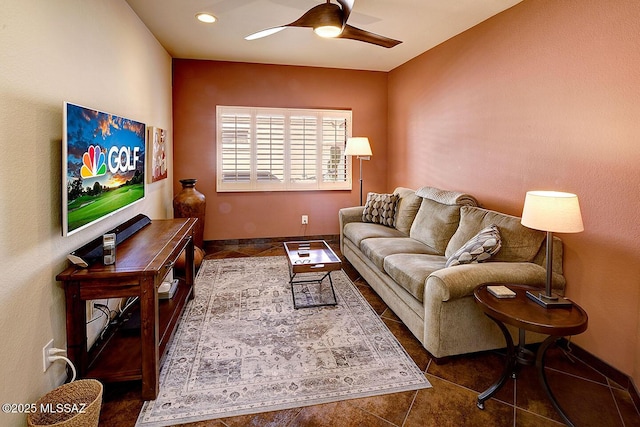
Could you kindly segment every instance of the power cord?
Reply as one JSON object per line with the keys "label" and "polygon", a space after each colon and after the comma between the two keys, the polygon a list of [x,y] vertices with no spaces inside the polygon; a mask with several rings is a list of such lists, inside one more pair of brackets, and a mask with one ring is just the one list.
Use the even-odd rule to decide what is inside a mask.
{"label": "power cord", "polygon": [[87,324],[87,325],[96,321],[100,319],[105,315],[104,311],[101,310],[101,314],[99,315],[94,316],[93,319],[90,320],[86,322]]}
{"label": "power cord", "polygon": [[124,314],[129,307],[135,303],[138,299],[137,295],[136,297],[129,297],[125,305],[120,311],[120,315]]}
{"label": "power cord", "polygon": [[58,360],[64,360],[70,368],[72,372],[72,378],[69,382],[73,382],[76,378],[77,375],[75,365],[74,367],[73,363],[65,356],[58,355],[61,354],[66,354],[66,350],[57,348],[49,348],[48,353],[47,360],[52,363]]}
{"label": "power cord", "polygon": [[[99,336],[100,340],[104,339],[104,337],[110,326],[116,324],[121,321],[122,317],[127,311],[131,306],[137,302],[139,298],[137,296],[127,298],[123,308],[122,305],[122,299],[119,304],[116,310],[111,310],[107,305],[99,303],[94,303],[94,307],[102,312],[105,317],[106,315],[105,323],[103,327]],[[92,320],[92,321],[102,317],[102,316]]]}
{"label": "power cord", "polygon": [[105,324],[102,329],[100,336],[100,339],[103,339],[112,319],[111,320],[111,315],[112,313],[108,306],[104,305],[105,304],[94,303],[94,307],[98,309],[105,314],[106,318]]}
{"label": "power cord", "polygon": [[569,361],[574,364],[576,363],[576,358],[572,354],[573,351],[571,347],[571,338],[573,337],[569,337],[566,341],[564,346],[560,345],[558,347]]}

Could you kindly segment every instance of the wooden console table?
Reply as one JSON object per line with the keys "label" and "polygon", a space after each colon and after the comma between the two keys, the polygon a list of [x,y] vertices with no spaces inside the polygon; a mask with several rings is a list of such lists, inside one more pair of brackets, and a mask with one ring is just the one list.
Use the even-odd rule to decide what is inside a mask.
{"label": "wooden console table", "polygon": [[[194,250],[193,233],[197,218],[183,218],[170,220],[155,220],[116,247],[116,264],[105,266],[99,261],[85,269],[74,266],[70,267],[56,276],[57,280],[63,282],[65,288],[66,306],[67,350],[70,359],[76,365],[79,377],[94,378],[108,382],[142,380],[142,399],[154,401],[159,391],[159,371],[164,353],[188,299],[193,298],[194,268]],[[139,296],[140,320],[140,333],[121,333],[117,330],[87,352],[86,319],[86,300]],[[185,276],[172,299],[158,302],[158,288],[181,253],[186,248]]]}

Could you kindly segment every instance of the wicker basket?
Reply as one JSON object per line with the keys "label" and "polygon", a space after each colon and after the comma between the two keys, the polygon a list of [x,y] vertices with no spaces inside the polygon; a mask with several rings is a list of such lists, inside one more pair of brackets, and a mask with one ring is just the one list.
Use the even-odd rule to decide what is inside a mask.
{"label": "wicker basket", "polygon": [[39,399],[36,403],[36,412],[29,414],[27,418],[28,426],[35,427],[44,426],[67,427],[98,427],[102,399],[103,387],[99,381],[91,379],[84,379],[65,384],[51,391]]}

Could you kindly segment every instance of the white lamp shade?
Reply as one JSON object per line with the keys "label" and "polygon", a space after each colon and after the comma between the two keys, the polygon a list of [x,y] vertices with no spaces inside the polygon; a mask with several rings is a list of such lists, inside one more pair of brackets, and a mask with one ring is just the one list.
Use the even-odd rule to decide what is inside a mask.
{"label": "white lamp shade", "polygon": [[566,233],[573,233],[580,232],[584,230],[578,199],[576,194],[552,191],[530,191],[526,193],[521,222],[524,226],[534,229],[551,232]]}
{"label": "white lamp shade", "polygon": [[352,137],[347,139],[345,151],[344,155],[353,156],[372,156],[372,151],[367,137]]}

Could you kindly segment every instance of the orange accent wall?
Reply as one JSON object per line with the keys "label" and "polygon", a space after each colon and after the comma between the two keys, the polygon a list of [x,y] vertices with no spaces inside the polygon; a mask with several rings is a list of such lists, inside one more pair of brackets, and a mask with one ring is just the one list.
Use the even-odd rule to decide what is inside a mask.
{"label": "orange accent wall", "polygon": [[[371,161],[363,161],[364,195],[369,191],[383,191],[386,184],[387,110],[387,73],[336,69],[174,59],[173,70],[174,160],[174,195],[181,189],[179,180],[185,178],[197,178],[196,188],[206,196],[207,205],[204,236],[205,240],[212,240],[338,234],[339,230],[337,212],[340,208],[359,204],[359,166],[357,160],[353,162],[353,191],[321,191],[242,193],[216,193],[216,105],[308,108],[351,109],[353,117],[353,136],[369,136],[373,154]],[[301,215],[309,215],[309,225],[301,226]]]}
{"label": "orange accent wall", "polygon": [[520,216],[526,190],[547,189],[573,192],[579,195],[585,228],[584,233],[559,235],[565,242],[565,272],[568,283],[567,294],[589,312],[589,330],[573,339],[582,347],[630,376],[640,385],[640,59],[640,3],[636,0],[605,2],[598,0],[527,0],[393,70],[389,75],[389,170],[387,190],[399,185],[415,188],[424,185],[466,191],[476,196],[485,207]]}
{"label": "orange accent wall", "polygon": [[[573,339],[579,345],[640,382],[640,194],[640,3],[635,0],[604,2],[597,0],[527,0],[412,60],[389,73],[174,59],[174,192],[179,192],[179,178],[198,178],[197,188],[207,196],[206,240],[333,234],[338,233],[337,209],[358,204],[357,162],[354,167],[353,191],[285,193],[215,193],[215,108],[216,104],[316,108],[353,108],[354,136],[370,136],[374,154],[371,161],[364,162],[364,191],[390,191],[397,186],[416,187],[427,185],[472,193],[488,208],[520,216],[526,190],[549,189],[578,193],[586,229],[583,233],[561,235],[565,243],[565,274],[568,280],[567,295],[588,310],[589,330]],[[309,214],[310,224],[305,228],[299,224],[302,214]]]}

